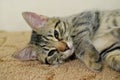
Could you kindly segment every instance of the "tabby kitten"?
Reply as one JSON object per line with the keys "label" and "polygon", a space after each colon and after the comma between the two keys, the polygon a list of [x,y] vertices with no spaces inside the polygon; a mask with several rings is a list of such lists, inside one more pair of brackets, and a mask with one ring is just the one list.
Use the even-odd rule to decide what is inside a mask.
{"label": "tabby kitten", "polygon": [[66,60],[70,58],[70,56],[74,55],[79,59],[83,61],[89,69],[100,71],[102,67],[101,62],[103,60],[113,69],[117,71],[120,71],[120,23],[120,10],[112,10],[110,11],[86,11],[81,13],[66,17],[61,17],[63,18],[57,17],[52,17],[52,18],[41,15],[38,15],[32,12],[25,12],[24,11],[23,16],[26,21],[32,29],[33,30],[32,32],[31,39],[27,47],[26,47],[13,56],[21,60],[34,60],[36,59],[43,63],[52,64],[57,64],[65,62]]}

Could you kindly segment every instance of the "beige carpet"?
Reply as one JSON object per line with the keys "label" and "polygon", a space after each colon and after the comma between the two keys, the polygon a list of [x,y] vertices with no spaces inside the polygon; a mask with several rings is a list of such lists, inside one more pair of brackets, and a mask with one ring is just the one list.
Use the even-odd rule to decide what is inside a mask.
{"label": "beige carpet", "polygon": [[29,40],[30,36],[30,32],[10,32],[0,31],[0,80],[120,80],[120,73],[116,72],[104,65],[104,67],[103,71],[98,73],[99,72],[93,72],[86,68],[84,64],[80,61],[79,60],[75,60],[68,62],[65,63],[58,66],[51,66],[43,64],[40,64],[40,62],[34,61],[24,61],[22,62],[11,57],[12,54],[16,51],[25,46]]}

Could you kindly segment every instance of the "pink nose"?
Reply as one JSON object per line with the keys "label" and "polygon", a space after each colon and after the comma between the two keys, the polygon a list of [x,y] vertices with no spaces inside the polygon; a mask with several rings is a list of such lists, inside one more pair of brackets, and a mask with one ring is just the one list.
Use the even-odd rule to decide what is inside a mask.
{"label": "pink nose", "polygon": [[68,45],[64,42],[63,41],[59,41],[58,43],[57,41],[56,47],[58,51],[63,52],[69,49]]}

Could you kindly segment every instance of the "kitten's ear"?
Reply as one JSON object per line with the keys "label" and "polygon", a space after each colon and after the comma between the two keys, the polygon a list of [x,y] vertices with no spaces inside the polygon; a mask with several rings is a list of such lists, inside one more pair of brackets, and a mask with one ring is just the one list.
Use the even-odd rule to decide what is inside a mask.
{"label": "kitten's ear", "polygon": [[48,20],[49,19],[45,16],[35,14],[37,13],[29,12],[23,12],[22,15],[25,20],[34,31],[35,31],[44,26],[44,25]]}
{"label": "kitten's ear", "polygon": [[14,58],[21,60],[36,60],[37,58],[36,52],[34,47],[32,46],[28,46],[23,49],[14,54],[13,55]]}

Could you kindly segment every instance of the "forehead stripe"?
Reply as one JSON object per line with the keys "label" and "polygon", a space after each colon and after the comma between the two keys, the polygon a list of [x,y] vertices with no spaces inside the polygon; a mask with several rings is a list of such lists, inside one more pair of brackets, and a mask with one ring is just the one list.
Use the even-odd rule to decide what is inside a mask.
{"label": "forehead stripe", "polygon": [[60,22],[60,19],[55,25],[55,29],[57,26]]}
{"label": "forehead stripe", "polygon": [[66,32],[66,25],[64,21],[62,27],[63,28],[63,32]]}

